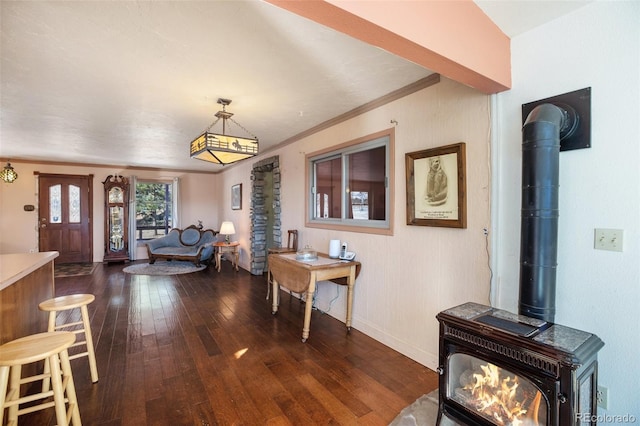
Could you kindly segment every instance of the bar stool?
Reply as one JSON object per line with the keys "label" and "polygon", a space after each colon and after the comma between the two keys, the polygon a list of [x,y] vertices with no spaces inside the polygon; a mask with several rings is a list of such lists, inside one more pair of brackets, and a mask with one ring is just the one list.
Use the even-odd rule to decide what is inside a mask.
{"label": "bar stool", "polygon": [[[95,300],[95,296],[91,294],[72,294],[58,297],[44,301],[39,304],[39,309],[43,311],[49,312],[48,332],[51,332],[62,329],[66,329],[75,334],[85,333],[85,340],[76,342],[72,347],[86,345],[86,351],[72,355],[68,358],[72,360],[84,356],[88,357],[92,383],[96,383],[99,380],[92,337],[87,306]],[[69,322],[58,325],[56,325],[57,312],[80,308],[82,320],[75,322]],[[45,362],[45,375],[49,370],[48,362]],[[45,380],[43,390],[47,390],[47,383]],[[83,327],[77,328],[78,324]]]}
{"label": "bar stool", "polygon": [[[298,244],[298,230],[288,230],[288,238],[286,247],[273,247],[268,249],[268,254],[278,254],[293,253],[297,252]],[[266,299],[268,300],[270,296],[271,283],[272,283],[271,271],[268,267],[267,288],[267,294]]]}
{"label": "bar stool", "polygon": [[[8,408],[7,426],[18,424],[18,416],[25,414],[49,408],[54,406],[58,426],[68,425],[71,420],[74,426],[80,426],[81,422],[71,368],[67,349],[75,342],[76,338],[73,333],[64,331],[50,333],[46,332],[28,336],[11,341],[0,346],[0,425],[3,424],[4,411]],[[51,380],[52,390],[35,394],[20,397],[20,389],[21,385],[39,381]],[[51,367],[51,373],[43,374],[22,378],[22,366],[36,362],[46,360]],[[48,399],[36,405],[27,406],[21,409],[19,405],[44,399]],[[53,395],[53,401],[47,401]]]}

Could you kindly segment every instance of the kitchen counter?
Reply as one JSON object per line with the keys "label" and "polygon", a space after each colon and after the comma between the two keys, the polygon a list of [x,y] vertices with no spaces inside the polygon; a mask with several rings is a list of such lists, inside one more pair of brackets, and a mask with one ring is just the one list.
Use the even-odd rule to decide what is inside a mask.
{"label": "kitchen counter", "polygon": [[47,331],[48,315],[38,309],[38,303],[55,296],[54,278],[54,259],[58,257],[59,252],[50,252],[6,254],[0,254],[0,344],[25,336]]}
{"label": "kitchen counter", "polygon": [[0,291],[24,277],[42,266],[54,260],[60,254],[56,251],[51,252],[26,253],[6,254],[0,254]]}

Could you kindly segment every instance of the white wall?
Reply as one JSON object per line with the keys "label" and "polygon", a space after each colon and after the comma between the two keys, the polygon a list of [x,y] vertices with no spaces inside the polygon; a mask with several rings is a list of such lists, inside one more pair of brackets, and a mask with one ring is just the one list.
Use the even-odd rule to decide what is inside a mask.
{"label": "white wall", "polygon": [[[92,167],[67,165],[39,164],[13,161],[12,165],[19,175],[18,180],[11,184],[0,182],[0,253],[20,253],[38,250],[38,211],[26,212],[22,207],[27,204],[38,205],[37,194],[37,182],[33,172],[60,174],[93,175],[93,262],[101,262],[104,254],[104,197],[103,182],[108,175],[119,174],[125,176],[137,175],[139,179],[170,181],[177,176],[180,180],[181,195],[180,219],[183,226],[197,223],[201,219],[205,228],[219,229],[218,206],[217,195],[215,190],[217,175],[197,173],[184,173],[172,171],[128,169],[124,170],[113,166],[109,167],[96,166]],[[138,259],[147,258],[146,247],[137,247]]]}
{"label": "white wall", "polygon": [[[521,104],[588,87],[592,87],[592,148],[560,153],[560,203],[556,322],[597,334],[606,344],[599,354],[599,383],[609,388],[609,409],[600,413],[615,415],[633,414],[640,422],[640,404],[638,400],[640,369],[640,316],[638,312],[640,305],[640,172],[640,2],[620,2],[597,1],[571,14],[512,39],[512,61],[513,89],[496,96],[497,124],[494,151],[496,156],[494,217],[495,229],[495,303],[502,308],[517,312],[519,267],[521,155]],[[593,250],[594,228],[615,228],[624,230],[624,251],[620,253]]]}
{"label": "white wall", "polygon": [[[489,273],[485,238],[481,229],[489,226],[489,97],[467,87],[443,78],[439,83],[278,150],[261,155],[259,159],[280,155],[281,180],[282,229],[299,229],[299,246],[310,245],[318,251],[327,252],[330,239],[346,240],[363,266],[355,287],[353,327],[433,369],[437,367],[438,347],[438,325],[435,315],[441,310],[469,301],[488,304],[489,298]],[[395,197],[394,236],[388,236],[305,228],[305,154],[355,139],[391,127],[391,119],[398,121],[395,131],[394,183]],[[467,189],[468,229],[460,229],[412,226],[406,226],[405,153],[451,144],[465,141],[467,150]],[[249,215],[250,173],[255,161],[246,161],[221,174],[224,200],[220,204],[228,210],[230,185],[243,182],[243,214],[227,210],[221,215],[238,221]],[[345,289],[330,283],[320,283],[316,306],[330,314],[343,321],[345,317]],[[249,240],[250,224],[246,223],[239,236],[243,251],[240,263],[243,268],[249,269]],[[339,292],[339,298],[330,304]]]}

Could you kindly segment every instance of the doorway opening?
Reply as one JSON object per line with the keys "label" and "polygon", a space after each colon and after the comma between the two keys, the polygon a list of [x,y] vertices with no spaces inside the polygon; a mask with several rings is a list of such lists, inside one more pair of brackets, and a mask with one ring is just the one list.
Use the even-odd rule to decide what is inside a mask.
{"label": "doorway opening", "polygon": [[252,184],[250,213],[251,223],[251,275],[261,275],[267,270],[267,252],[269,247],[280,247],[282,242],[280,194],[281,175],[279,165],[279,156],[273,156],[254,164],[251,174]]}

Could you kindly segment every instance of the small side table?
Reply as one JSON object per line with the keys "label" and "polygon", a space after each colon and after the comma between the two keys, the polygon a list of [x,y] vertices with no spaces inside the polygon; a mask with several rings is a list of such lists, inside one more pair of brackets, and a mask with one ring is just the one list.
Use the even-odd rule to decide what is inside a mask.
{"label": "small side table", "polygon": [[221,270],[221,265],[222,255],[225,253],[230,253],[232,256],[232,264],[237,272],[239,270],[238,266],[239,258],[239,241],[227,243],[225,242],[218,242],[214,243],[214,247],[216,251],[216,257],[217,271],[220,272]]}

